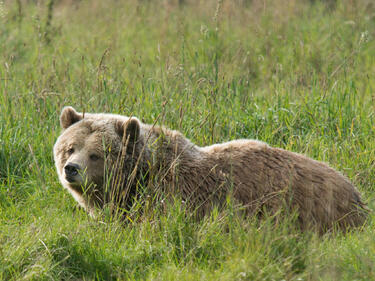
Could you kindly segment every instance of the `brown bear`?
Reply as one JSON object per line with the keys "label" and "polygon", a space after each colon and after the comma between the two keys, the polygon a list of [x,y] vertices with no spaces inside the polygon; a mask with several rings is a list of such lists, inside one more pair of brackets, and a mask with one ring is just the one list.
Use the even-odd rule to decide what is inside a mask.
{"label": "brown bear", "polygon": [[62,110],[60,121],[63,132],[58,138],[54,147],[54,157],[57,170],[61,183],[90,214],[94,214],[94,209],[114,202],[122,208],[128,207],[131,198],[137,195],[137,187],[147,185],[152,180],[158,184],[154,190],[175,194],[179,197],[198,214],[204,215],[215,206],[225,205],[229,198],[247,214],[260,215],[265,213],[274,214],[284,206],[296,211],[301,228],[314,228],[321,232],[331,229],[335,225],[342,229],[363,225],[367,216],[367,209],[354,185],[344,176],[325,164],[296,153],[272,147],[260,141],[243,139],[204,147],[200,147],[192,143],[179,132],[156,126],[144,124],[136,118],[110,114],[77,113],[72,107],[66,107]]}

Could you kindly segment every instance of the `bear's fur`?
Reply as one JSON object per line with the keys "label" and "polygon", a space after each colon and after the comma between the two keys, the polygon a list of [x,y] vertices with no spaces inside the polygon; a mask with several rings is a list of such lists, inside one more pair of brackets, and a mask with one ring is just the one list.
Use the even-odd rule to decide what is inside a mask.
{"label": "bear's fur", "polygon": [[[92,214],[95,206],[102,207],[111,200],[122,207],[128,206],[130,196],[135,196],[137,185],[147,185],[152,177],[164,191],[176,194],[198,214],[205,215],[214,205],[219,206],[226,203],[229,195],[247,214],[261,215],[265,212],[273,214],[283,206],[288,206],[297,212],[300,225],[303,229],[313,227],[321,231],[331,229],[335,224],[342,229],[363,224],[367,216],[366,205],[362,202],[359,192],[347,178],[325,164],[295,153],[278,148],[274,148],[260,141],[242,139],[204,147],[195,146],[179,132],[160,127],[144,124],[136,118],[110,114],[77,113],[72,107],[66,107],[62,110],[60,121],[63,130],[54,147],[54,157],[57,170],[61,183],[86,210]],[[113,182],[109,187],[108,182]],[[116,191],[112,190],[116,186]]]}

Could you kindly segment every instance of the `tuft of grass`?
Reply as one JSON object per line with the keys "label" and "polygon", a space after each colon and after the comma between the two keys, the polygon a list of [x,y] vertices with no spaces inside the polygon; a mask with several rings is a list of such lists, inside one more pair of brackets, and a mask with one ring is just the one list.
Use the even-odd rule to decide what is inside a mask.
{"label": "tuft of grass", "polygon": [[374,56],[375,6],[368,0],[350,1],[188,1],[70,1],[0,1],[0,168],[0,280],[283,280],[374,280],[375,250],[373,214],[364,229],[322,236],[296,231],[293,215],[275,223],[271,217],[260,221],[235,216],[230,209],[216,210],[200,221],[193,220],[179,200],[163,209],[152,205],[133,222],[124,223],[114,219],[92,220],[59,184],[53,161],[52,147],[60,131],[58,117],[63,105],[72,105],[84,112],[108,112],[136,116],[148,123],[157,123],[181,131],[196,144],[205,145],[240,138],[253,138],[324,161],[345,174],[355,183],[372,209],[375,172],[375,99]]}

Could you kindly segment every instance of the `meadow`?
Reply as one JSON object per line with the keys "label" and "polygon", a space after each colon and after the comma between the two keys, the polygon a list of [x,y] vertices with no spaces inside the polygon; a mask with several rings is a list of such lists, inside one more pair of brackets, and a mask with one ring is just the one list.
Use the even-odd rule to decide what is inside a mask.
{"label": "meadow", "polygon": [[149,212],[140,220],[124,224],[109,217],[92,220],[60,185],[54,165],[52,147],[60,132],[59,115],[63,106],[72,105],[78,110],[88,112],[107,112],[136,116],[147,123],[157,123],[180,131],[195,143],[202,146],[242,138],[258,139],[275,146],[301,153],[329,164],[346,175],[358,187],[370,208],[374,211],[375,169],[375,5],[372,0],[313,1],[301,0],[172,1],[61,0],[0,1],[0,280],[375,280],[375,225],[373,212],[364,227],[347,233],[335,232],[320,236],[315,233],[298,231],[291,216],[276,224],[269,218],[262,220],[238,217],[229,209],[197,221],[186,214],[178,200],[165,212]]}

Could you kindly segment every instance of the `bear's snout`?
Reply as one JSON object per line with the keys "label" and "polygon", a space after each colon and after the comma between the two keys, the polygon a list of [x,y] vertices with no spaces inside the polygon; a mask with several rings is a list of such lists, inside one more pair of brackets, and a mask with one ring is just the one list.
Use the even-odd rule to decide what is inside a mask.
{"label": "bear's snout", "polygon": [[80,169],[80,166],[77,164],[69,162],[69,163],[66,164],[64,168],[67,180],[71,182],[71,181],[75,181],[73,179],[73,177],[77,176]]}

